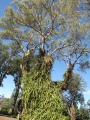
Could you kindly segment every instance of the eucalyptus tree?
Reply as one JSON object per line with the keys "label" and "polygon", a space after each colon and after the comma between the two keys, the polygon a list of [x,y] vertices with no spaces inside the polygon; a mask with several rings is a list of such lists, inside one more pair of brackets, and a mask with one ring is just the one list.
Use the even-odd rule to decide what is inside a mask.
{"label": "eucalyptus tree", "polygon": [[[65,34],[67,34],[65,29],[72,23],[71,27],[76,22],[79,16],[78,12],[76,11],[77,3],[79,2],[70,0],[65,2],[60,0],[56,1],[51,0],[51,1],[46,0],[46,1],[39,0],[37,4],[36,1],[24,0],[20,1],[16,0],[12,3],[12,8],[10,5],[5,11],[5,16],[1,18],[0,23],[0,29],[1,29],[0,33],[1,39],[10,40],[12,40],[19,45],[19,47],[21,50],[25,58],[31,50],[35,50],[37,52],[41,52],[42,57],[44,55],[51,56],[58,51],[68,46],[62,38],[66,38]],[[69,46],[73,46],[74,45],[76,41],[72,41],[74,42]],[[23,70],[23,66],[21,65],[22,70]],[[23,47],[23,43],[24,41],[24,45]]]}
{"label": "eucalyptus tree", "polygon": [[[65,65],[66,63],[67,69],[64,75],[63,74],[64,79],[64,83],[63,81],[62,84],[61,89],[63,90],[67,90],[68,88],[68,84],[70,83],[69,79],[71,78],[73,71],[76,66],[78,66],[78,68],[82,71],[83,71],[88,68],[90,68],[90,63],[88,58],[89,58],[90,49],[89,45],[90,47],[90,35],[89,37],[90,29],[90,21],[89,17],[88,17],[90,13],[89,14],[89,10],[87,13],[87,8],[89,8],[89,1],[87,0],[83,1],[83,0],[79,1],[78,2],[77,8],[76,6],[75,9],[77,12],[77,14],[73,13],[73,15],[69,14],[71,15],[67,18],[67,15],[65,14],[64,18],[68,20],[68,26],[66,23],[64,26],[65,29],[63,29],[64,33],[64,35],[62,39],[63,39],[65,44],[66,46],[68,46],[63,49],[56,51],[58,52],[57,57],[60,60],[64,61]],[[71,10],[70,8],[67,9]],[[73,11],[75,12],[74,9]]]}
{"label": "eucalyptus tree", "polygon": [[[0,35],[2,40],[10,40],[15,41],[16,45],[17,43],[18,45],[21,50],[24,57],[28,56],[31,50],[35,50],[35,53],[39,52],[41,55],[42,56],[46,56],[50,57],[54,55],[55,58],[58,54],[59,51],[59,57],[62,56],[62,48],[65,52],[68,48],[66,47],[71,46],[73,49],[75,45],[78,47],[80,46],[75,43],[77,43],[79,44],[81,39],[75,39],[75,34],[77,34],[79,32],[77,31],[78,27],[77,27],[79,24],[78,19],[80,18],[80,14],[77,10],[79,5],[78,4],[79,1],[74,1],[70,0],[65,2],[60,0],[56,1],[51,0],[51,1],[46,0],[46,1],[39,0],[37,4],[35,0],[34,1],[26,0],[20,0],[22,1],[15,0],[12,4],[12,6],[9,6],[5,11],[5,16],[1,18],[0,23],[0,30],[1,28]],[[20,67],[23,74],[23,72],[25,65],[22,65],[21,63]],[[83,29],[84,26],[82,25],[79,30]],[[66,40],[66,39],[69,39],[69,45]],[[74,32],[76,31],[77,33]],[[78,50],[73,50],[76,51]],[[24,43],[24,47],[23,45]]]}
{"label": "eucalyptus tree", "polygon": [[[67,90],[68,88],[69,82],[70,84],[70,79],[72,79],[72,77],[73,71],[76,66],[78,66],[78,68],[82,71],[83,71],[88,68],[90,68],[90,64],[89,60],[90,50],[89,45],[90,47],[89,31],[88,33],[89,29],[88,31],[89,25],[89,20],[88,23],[80,24],[81,23],[76,23],[74,24],[75,26],[76,27],[66,30],[69,31],[67,30],[71,31],[72,35],[73,36],[69,35],[68,36],[66,39],[67,43],[66,41],[66,44],[75,44],[72,46],[70,46],[60,51],[61,56],[62,55],[60,59],[64,61],[67,67],[67,69],[64,75],[63,74],[65,84],[62,84],[62,90]],[[75,41],[75,43],[72,42]],[[80,19],[82,19],[81,17]]]}
{"label": "eucalyptus tree", "polygon": [[[5,15],[0,20],[0,36],[2,40],[9,40],[13,41],[18,51],[19,48],[20,50],[20,54],[18,55],[21,55],[19,65],[18,65],[21,72],[23,89],[22,90],[22,97],[25,104],[24,105],[24,111],[27,105],[30,109],[30,105],[29,107],[28,104],[27,100],[30,100],[30,96],[32,96],[33,98],[32,87],[30,88],[28,82],[32,81],[38,85],[37,83],[39,82],[43,85],[46,81],[43,82],[45,79],[51,82],[49,76],[50,78],[51,69],[54,61],[57,56],[61,59],[62,59],[66,56],[65,52],[68,51],[68,47],[69,49],[70,47],[73,52],[73,54],[69,53],[66,55],[71,56],[76,55],[76,58],[75,62],[73,63],[76,63],[78,59],[82,56],[86,49],[88,43],[82,47],[81,45],[82,41],[81,37],[85,35],[87,30],[83,30],[84,26],[83,24],[81,25],[79,21],[81,15],[79,10],[78,12],[79,3],[78,5],[79,1],[68,0],[64,1],[60,0],[39,0],[38,2],[35,0],[23,0],[17,1],[19,0],[14,0],[14,1],[11,6],[8,7],[5,11]],[[36,64],[35,62],[34,69],[35,70],[31,69],[30,71],[30,67],[27,71],[27,66],[29,66],[29,61],[27,60],[31,57],[29,56],[32,50],[34,54],[34,55],[38,54],[38,58]],[[24,73],[26,76],[26,81],[23,79]],[[33,73],[34,70],[36,71],[36,77]],[[28,72],[28,74],[33,76],[27,77],[27,72]],[[51,95],[52,97],[51,98],[53,99],[53,95]],[[25,111],[27,115],[27,113],[30,114],[26,111]],[[81,34],[80,38],[76,38],[80,36]],[[39,90],[39,87],[37,86],[38,90]],[[22,62],[22,61],[26,61],[27,62]],[[37,92],[35,94],[39,95],[37,93]],[[80,55],[80,57],[78,56],[77,55]],[[43,90],[43,86],[42,89],[40,90]],[[46,76],[43,75],[45,74]],[[50,90],[52,89],[47,89]],[[26,93],[28,94],[23,94]],[[31,108],[34,109],[36,108]],[[57,118],[52,118],[55,119]]]}

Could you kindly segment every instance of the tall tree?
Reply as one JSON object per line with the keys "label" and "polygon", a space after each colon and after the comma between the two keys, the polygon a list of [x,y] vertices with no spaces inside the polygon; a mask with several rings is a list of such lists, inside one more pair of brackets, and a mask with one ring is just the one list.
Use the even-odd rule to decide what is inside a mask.
{"label": "tall tree", "polygon": [[[0,24],[1,32],[0,30],[0,35],[2,40],[11,40],[15,41],[16,45],[18,45],[22,52],[23,57],[27,57],[31,50],[35,50],[35,53],[40,52],[41,56],[48,55],[56,57],[59,55],[60,59],[62,56],[68,58],[68,62],[69,61],[71,57],[76,56],[75,62],[73,63],[73,67],[77,61],[86,51],[87,45],[89,41],[84,45],[83,39],[85,36],[87,32],[87,30],[82,28],[85,28],[85,24],[80,24],[79,20],[81,17],[80,11],[78,9],[79,5],[79,1],[74,1],[70,0],[65,2],[60,0],[56,1],[51,0],[51,1],[46,0],[46,1],[39,0],[38,5],[36,1],[22,0],[20,1],[16,0],[12,3],[12,7],[8,7],[5,11],[5,16],[1,18]],[[25,65],[20,64],[22,72],[22,74],[25,66]],[[68,49],[68,55],[66,52]]]}
{"label": "tall tree", "polygon": [[[19,70],[20,68],[22,79],[24,75],[25,74],[27,83],[30,82],[29,80],[33,81],[34,78],[34,84],[36,79],[36,83],[35,85],[39,85],[38,81],[40,81],[42,90],[43,90],[43,76],[45,77],[47,81],[50,81],[49,76],[50,78],[50,73],[49,75],[47,71],[49,70],[49,74],[51,70],[53,63],[51,61],[58,57],[62,60],[71,60],[71,57],[75,56],[76,57],[74,63],[69,64],[68,71],[69,74],[66,79],[66,84],[72,73],[74,66],[77,62],[80,57],[87,53],[87,48],[88,44],[90,41],[84,43],[83,39],[87,33],[87,28],[83,29],[85,26],[85,24],[80,24],[79,20],[81,17],[80,11],[78,10],[79,4],[78,5],[79,1],[68,0],[64,1],[60,0],[40,0],[37,2],[36,0],[30,1],[32,0],[24,0],[18,1],[20,0],[15,0],[12,4],[12,6],[9,6],[5,11],[5,16],[0,19],[0,36],[2,40],[9,40],[14,41],[15,47],[20,50],[20,54],[18,55],[21,55],[19,65]],[[27,58],[31,58],[29,56],[32,50],[34,51],[34,55],[38,54],[39,58],[38,63],[35,64],[34,69],[36,72],[34,77],[32,69],[27,71],[27,65],[28,67],[27,61],[28,63]],[[24,108],[25,110],[27,100],[31,100],[29,95],[31,95],[33,101],[33,94],[35,93],[28,94],[32,91],[32,87],[31,90],[29,87],[30,83],[28,84],[27,85],[23,78],[22,82],[23,88],[22,93],[22,97],[26,97],[24,93],[26,93],[27,98],[24,102]],[[30,76],[31,75],[29,79],[27,78],[27,74],[24,72],[28,72]],[[39,90],[39,87],[34,88]],[[28,111],[26,111],[26,114],[28,114]],[[53,99],[53,93],[52,95],[51,99],[52,97]],[[47,68],[50,67],[49,69]],[[29,88],[28,90],[26,89]],[[57,118],[52,118],[55,119]]]}

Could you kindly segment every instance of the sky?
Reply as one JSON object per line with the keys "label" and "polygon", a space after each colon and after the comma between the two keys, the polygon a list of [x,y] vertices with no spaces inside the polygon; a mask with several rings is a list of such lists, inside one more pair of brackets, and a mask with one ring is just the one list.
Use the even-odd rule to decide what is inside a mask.
{"label": "sky", "polygon": [[[56,60],[53,67],[52,72],[52,80],[56,81],[57,80],[62,80],[63,78],[63,74],[64,74],[66,70],[66,66],[63,62],[59,61]],[[14,84],[13,77],[9,75],[8,77],[3,80],[3,87],[0,87],[0,95],[4,94],[5,97],[10,97],[15,86]],[[76,68],[74,71],[75,73],[79,73],[83,78],[87,84],[87,88],[85,85],[86,92],[85,90],[84,95],[86,101],[87,103],[88,99],[90,99],[90,79],[89,81],[90,77],[90,70],[87,70],[86,73],[83,73],[79,71],[78,72]],[[6,7],[10,5],[10,3],[14,0],[0,0],[0,16],[1,18],[4,14],[4,11]]]}

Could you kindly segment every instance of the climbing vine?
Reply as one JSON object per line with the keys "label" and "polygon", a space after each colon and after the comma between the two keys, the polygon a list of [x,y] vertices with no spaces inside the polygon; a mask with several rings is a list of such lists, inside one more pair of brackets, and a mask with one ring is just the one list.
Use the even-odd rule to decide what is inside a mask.
{"label": "climbing vine", "polygon": [[63,90],[67,90],[68,88],[68,86],[70,82],[72,79],[73,69],[73,65],[70,65],[69,67],[63,76],[64,77],[64,81],[62,82],[61,89]]}
{"label": "climbing vine", "polygon": [[58,85],[51,86],[51,79],[50,75],[53,61],[49,56],[44,56],[43,58],[38,60],[38,61],[35,65],[30,71],[31,72],[25,72],[25,73],[22,78],[22,83],[23,87],[22,92],[22,98],[24,106],[22,113],[22,120],[53,120],[57,119],[60,120],[62,119],[63,120],[64,116],[62,114],[63,103],[62,103],[60,95],[60,87],[59,89]]}

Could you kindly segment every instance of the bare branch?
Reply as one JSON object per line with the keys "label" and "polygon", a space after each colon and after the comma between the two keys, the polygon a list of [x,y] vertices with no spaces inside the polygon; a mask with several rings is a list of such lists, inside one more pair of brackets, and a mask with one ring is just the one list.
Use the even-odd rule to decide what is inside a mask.
{"label": "bare branch", "polygon": [[61,47],[59,47],[53,50],[54,51],[50,54],[52,54],[58,50],[60,50],[64,48],[68,47],[68,45],[64,45]]}
{"label": "bare branch", "polygon": [[82,55],[87,46],[90,42],[90,39],[85,45],[85,46],[82,50],[79,56],[78,56],[73,64],[74,66],[78,60]]}
{"label": "bare branch", "polygon": [[[22,51],[24,54],[25,56],[25,51],[23,46],[20,42],[20,41],[15,39],[14,37],[12,40],[16,41],[20,47]],[[20,38],[19,37],[19,39],[20,39]]]}
{"label": "bare branch", "polygon": [[26,47],[28,51],[29,48],[29,45],[33,37],[33,36],[32,34],[31,38],[30,38],[28,43]]}

